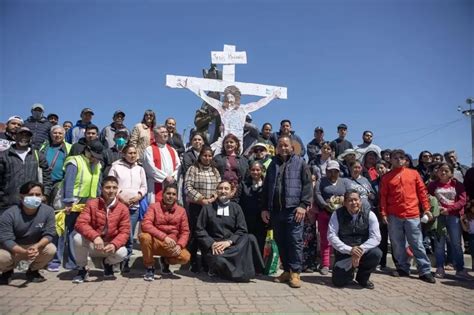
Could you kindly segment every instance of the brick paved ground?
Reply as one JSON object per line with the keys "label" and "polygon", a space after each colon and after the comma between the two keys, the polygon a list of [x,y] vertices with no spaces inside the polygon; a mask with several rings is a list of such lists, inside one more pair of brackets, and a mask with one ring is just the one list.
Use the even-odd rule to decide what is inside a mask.
{"label": "brick paved ground", "polygon": [[70,283],[74,273],[65,271],[58,273],[50,273],[43,271],[48,280],[42,283],[25,283],[24,274],[16,274],[10,287],[0,287],[0,314],[77,313],[92,313],[96,314],[115,313],[166,313],[170,312],[183,313],[195,312],[214,313],[252,313],[271,312],[286,313],[291,312],[302,313],[306,312],[341,313],[412,313],[416,312],[431,313],[474,313],[474,281],[467,282],[454,280],[451,271],[446,279],[439,281],[434,285],[426,284],[413,275],[411,279],[397,279],[384,274],[374,274],[372,279],[376,286],[375,290],[362,289],[355,285],[341,289],[333,288],[330,283],[330,276],[322,276],[318,274],[305,274],[301,277],[305,282],[301,289],[291,289],[286,285],[271,282],[271,277],[262,277],[251,283],[239,284],[213,279],[201,273],[197,278],[188,271],[176,271],[174,276],[148,283],[142,280],[142,270],[134,271],[127,277],[118,276],[115,281],[103,280],[101,271],[93,270],[90,282],[77,285]]}

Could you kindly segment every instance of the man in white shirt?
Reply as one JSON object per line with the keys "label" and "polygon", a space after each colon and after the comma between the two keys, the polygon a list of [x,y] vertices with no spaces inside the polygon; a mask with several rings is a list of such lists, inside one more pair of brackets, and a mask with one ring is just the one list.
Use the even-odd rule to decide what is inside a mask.
{"label": "man in white shirt", "polygon": [[335,211],[332,215],[329,224],[328,235],[328,239],[334,249],[335,261],[333,268],[332,279],[333,284],[337,287],[342,287],[353,281],[355,268],[359,268],[355,278],[359,285],[368,289],[374,289],[374,285],[369,279],[371,274],[379,263],[382,256],[381,250],[377,247],[381,241],[381,237],[377,217],[368,207],[364,207],[361,201],[359,193],[355,190],[348,190],[344,196],[344,206]]}
{"label": "man in white shirt", "polygon": [[149,202],[152,203],[161,201],[164,187],[169,184],[175,183],[177,179],[177,175],[180,164],[180,160],[177,151],[168,144],[167,143],[169,136],[166,126],[161,125],[154,128],[155,142],[146,148],[144,155],[144,166],[147,177]]}

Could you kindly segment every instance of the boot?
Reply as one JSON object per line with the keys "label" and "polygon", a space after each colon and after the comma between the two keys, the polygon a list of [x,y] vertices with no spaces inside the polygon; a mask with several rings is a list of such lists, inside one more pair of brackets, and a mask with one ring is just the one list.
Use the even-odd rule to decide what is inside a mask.
{"label": "boot", "polygon": [[290,275],[289,286],[293,288],[300,288],[301,286],[301,284],[300,273],[295,272],[291,272]]}
{"label": "boot", "polygon": [[285,283],[289,281],[290,281],[290,273],[286,271],[285,271],[277,277],[274,278],[274,282],[279,283]]}

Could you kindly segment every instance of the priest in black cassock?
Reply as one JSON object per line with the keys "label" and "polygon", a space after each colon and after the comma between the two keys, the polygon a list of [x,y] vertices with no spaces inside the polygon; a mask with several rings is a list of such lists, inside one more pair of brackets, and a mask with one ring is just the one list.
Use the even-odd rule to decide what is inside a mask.
{"label": "priest in black cassock", "polygon": [[248,233],[244,215],[242,210],[238,204],[230,201],[233,191],[231,184],[227,181],[223,181],[218,185],[217,190],[218,200],[211,204],[203,207],[197,221],[197,224],[195,233],[200,245],[202,254],[209,267],[209,275],[216,275],[225,279],[238,282],[246,282],[255,277],[256,272],[263,272],[264,264],[257,242],[254,236]]}

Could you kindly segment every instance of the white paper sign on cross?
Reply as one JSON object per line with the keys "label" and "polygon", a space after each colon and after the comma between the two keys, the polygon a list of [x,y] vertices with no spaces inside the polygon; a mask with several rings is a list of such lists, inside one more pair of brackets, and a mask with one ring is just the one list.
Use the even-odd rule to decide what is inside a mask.
{"label": "white paper sign on cross", "polygon": [[223,79],[221,80],[200,78],[196,77],[170,75],[166,75],[166,86],[172,88],[182,88],[182,83],[187,80],[188,84],[191,84],[205,91],[223,92],[226,87],[233,85],[239,88],[241,94],[245,95],[260,96],[265,97],[271,95],[276,90],[280,90],[280,99],[287,99],[287,88],[283,87],[241,82],[235,82],[235,64],[246,64],[247,60],[246,51],[237,52],[235,46],[231,45],[224,45],[224,51],[211,51],[211,61],[215,64],[223,64]]}

